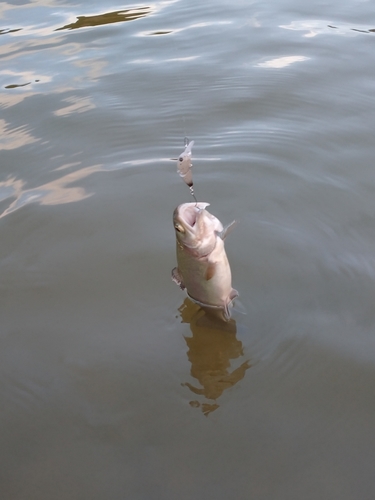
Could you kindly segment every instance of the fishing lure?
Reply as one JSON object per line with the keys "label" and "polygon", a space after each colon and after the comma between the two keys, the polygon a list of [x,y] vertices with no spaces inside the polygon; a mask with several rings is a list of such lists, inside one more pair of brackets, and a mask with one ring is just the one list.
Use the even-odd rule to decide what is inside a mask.
{"label": "fishing lure", "polygon": [[189,186],[190,192],[194,199],[196,203],[198,203],[194,193],[192,174],[192,163],[191,158],[192,152],[192,148],[194,144],[194,141],[190,141],[186,136],[185,138],[185,148],[183,152],[179,155],[177,163],[177,171],[187,185]]}

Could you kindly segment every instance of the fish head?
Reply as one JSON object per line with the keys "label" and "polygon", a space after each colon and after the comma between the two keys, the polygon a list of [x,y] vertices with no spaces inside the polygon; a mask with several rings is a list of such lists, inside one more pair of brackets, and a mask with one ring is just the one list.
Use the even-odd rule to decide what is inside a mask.
{"label": "fish head", "polygon": [[174,211],[173,218],[177,241],[181,247],[194,252],[198,256],[208,255],[213,249],[216,243],[217,233],[222,231],[223,227],[220,221],[205,209],[210,203],[201,202],[196,203],[186,203],[178,206]]}

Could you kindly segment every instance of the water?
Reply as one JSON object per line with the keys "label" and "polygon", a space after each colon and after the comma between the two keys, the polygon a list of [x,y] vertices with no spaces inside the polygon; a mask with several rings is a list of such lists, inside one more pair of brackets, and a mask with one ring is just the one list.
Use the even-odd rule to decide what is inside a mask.
{"label": "water", "polygon": [[[228,499],[365,499],[375,496],[374,464],[375,285],[374,108],[373,50],[375,22],[370,2],[347,0],[337,10],[337,3],[264,2],[204,3],[179,0],[140,4],[27,0],[0,3],[0,150],[1,393],[0,490],[3,499]],[[212,323],[169,279],[175,260],[172,212],[178,204],[190,200],[189,190],[177,174],[175,158],[183,149],[185,135],[195,141],[193,153],[195,195],[225,224],[237,218],[239,223],[226,242],[235,285],[248,315],[238,314],[225,326]]]}

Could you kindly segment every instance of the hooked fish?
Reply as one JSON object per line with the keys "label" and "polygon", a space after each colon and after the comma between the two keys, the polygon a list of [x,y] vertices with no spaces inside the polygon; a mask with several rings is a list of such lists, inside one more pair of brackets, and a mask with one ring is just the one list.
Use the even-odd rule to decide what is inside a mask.
{"label": "hooked fish", "polygon": [[191,158],[192,152],[192,148],[194,144],[194,140],[189,142],[189,138],[185,138],[185,150],[179,155],[177,163],[177,171],[187,185],[189,186],[190,192],[196,201],[197,201],[195,197],[193,188],[192,169],[192,163]]}
{"label": "hooked fish", "polygon": [[231,270],[224,246],[224,240],[231,228],[235,225],[235,221],[224,228],[221,222],[205,209],[210,203],[198,202],[196,203],[185,203],[176,208],[173,215],[173,220],[176,236],[176,250],[178,267],[172,269],[172,280],[179,285],[182,290],[186,289],[191,299],[204,306],[222,309],[225,320],[230,320],[230,309],[234,300],[238,296],[238,292],[231,286]]}

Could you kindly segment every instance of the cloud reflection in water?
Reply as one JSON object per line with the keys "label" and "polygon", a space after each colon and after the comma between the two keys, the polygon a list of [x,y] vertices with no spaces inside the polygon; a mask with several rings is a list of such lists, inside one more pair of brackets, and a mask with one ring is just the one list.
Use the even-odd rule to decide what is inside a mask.
{"label": "cloud reflection in water", "polygon": [[28,131],[26,125],[21,126],[14,128],[10,128],[9,124],[4,120],[0,118],[0,150],[9,150],[16,149],[23,146],[36,142],[39,140],[31,135]]}
{"label": "cloud reflection in water", "polygon": [[87,192],[83,187],[76,187],[69,186],[73,183],[87,177],[93,173],[101,171],[101,165],[95,165],[93,166],[84,168],[68,174],[60,178],[35,188],[25,189],[25,182],[19,179],[9,178],[5,181],[0,183],[0,200],[8,198],[15,198],[13,202],[0,214],[0,218],[5,216],[30,203],[37,202],[43,205],[54,205],[63,204],[80,201],[93,195]]}
{"label": "cloud reflection in water", "polygon": [[337,25],[333,25],[331,22],[324,20],[305,20],[301,21],[293,21],[287,25],[280,25],[280,28],[284,29],[305,32],[302,37],[311,38],[323,34],[331,34],[348,36],[349,35],[354,36],[359,33],[369,34],[374,32],[375,30],[363,26],[354,28],[351,24],[341,22]]}
{"label": "cloud reflection in water", "polygon": [[56,116],[66,116],[70,115],[74,113],[82,113],[93,109],[96,107],[89,97],[82,98],[75,96],[74,96],[64,99],[64,100],[68,105],[55,111],[54,114]]}
{"label": "cloud reflection in water", "polygon": [[266,62],[258,63],[257,65],[258,67],[267,68],[279,69],[287,67],[297,62],[302,62],[307,60],[310,58],[303,56],[284,56],[286,57],[281,57],[265,61]]}

